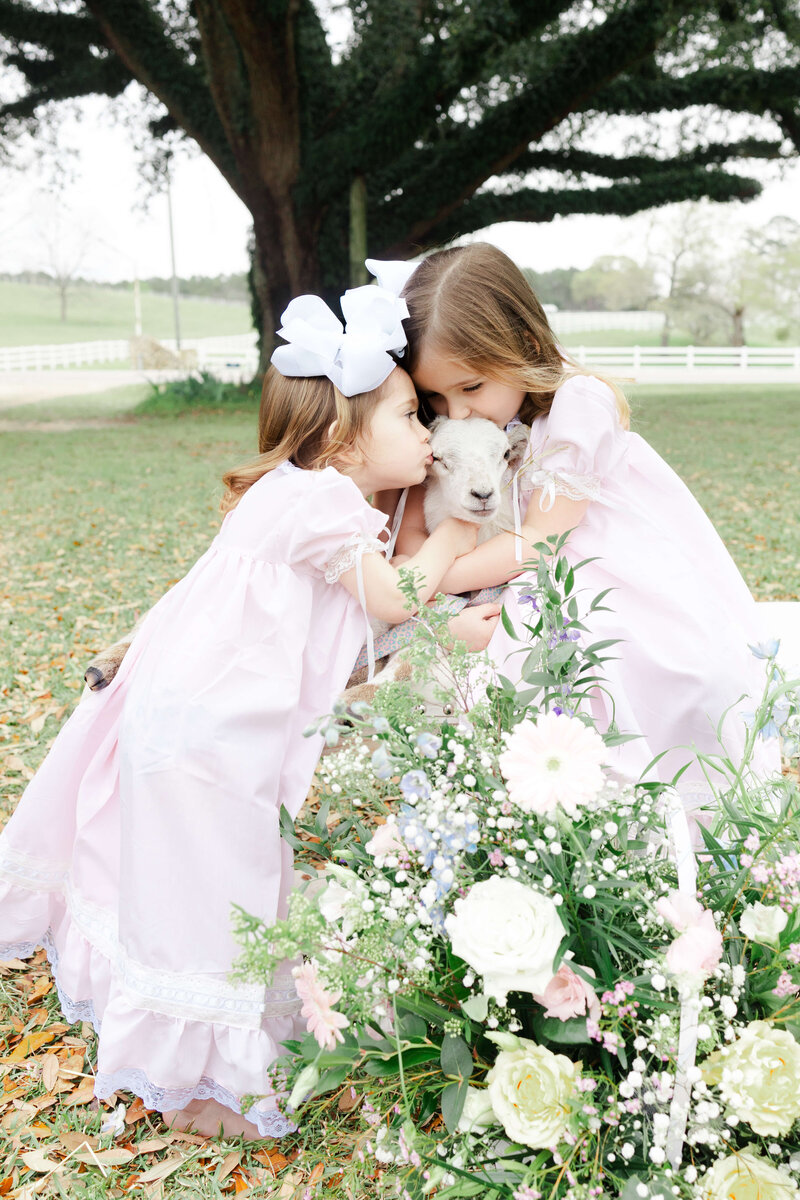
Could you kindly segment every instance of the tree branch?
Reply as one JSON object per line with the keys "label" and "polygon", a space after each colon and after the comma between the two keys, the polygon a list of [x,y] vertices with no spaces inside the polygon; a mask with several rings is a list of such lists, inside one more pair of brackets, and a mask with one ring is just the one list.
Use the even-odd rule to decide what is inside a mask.
{"label": "tree branch", "polygon": [[426,239],[403,238],[390,245],[370,246],[370,253],[382,257],[406,257],[445,243],[455,237],[482,229],[489,225],[505,221],[548,222],[559,216],[587,213],[626,216],[639,211],[681,201],[706,197],[719,201],[753,199],[761,190],[761,184],[754,180],[731,175],[721,170],[709,171],[699,167],[687,169],[676,168],[652,173],[635,182],[615,184],[607,187],[540,191],[529,187],[507,194],[481,192],[470,199],[455,213],[432,227]]}
{"label": "tree branch", "polygon": [[201,148],[215,164],[236,192],[241,195],[241,181],[202,69],[197,63],[190,62],[183,53],[171,40],[167,29],[153,6],[144,0],[84,0],[102,32],[104,43],[117,54],[131,74],[161,101],[179,125]]}

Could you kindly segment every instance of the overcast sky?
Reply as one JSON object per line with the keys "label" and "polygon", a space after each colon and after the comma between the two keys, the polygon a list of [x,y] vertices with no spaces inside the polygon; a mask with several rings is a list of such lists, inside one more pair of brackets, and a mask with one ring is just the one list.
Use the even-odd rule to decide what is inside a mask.
{"label": "overcast sky", "polygon": [[[32,164],[22,172],[0,170],[0,273],[52,268],[53,254],[80,258],[79,274],[102,281],[132,277],[135,267],[141,277],[170,274],[167,204],[163,194],[142,205],[143,189],[131,137],[108,119],[106,102],[95,98],[82,102],[76,117],[65,122],[60,137],[63,145],[70,148],[75,180],[63,192],[67,220],[60,223],[48,186],[48,172]],[[210,162],[200,155],[176,163],[172,196],[178,273],[183,276],[229,274],[247,269],[248,212]],[[540,225],[508,224],[495,226],[481,235],[504,249],[521,265],[540,270],[571,266],[585,267],[601,254],[642,254],[649,216],[630,218],[575,216]],[[750,204],[721,206],[721,219],[761,226],[774,215],[796,216],[800,208],[800,164],[795,163],[780,176],[776,166],[754,164],[753,170],[766,180],[764,195]]]}

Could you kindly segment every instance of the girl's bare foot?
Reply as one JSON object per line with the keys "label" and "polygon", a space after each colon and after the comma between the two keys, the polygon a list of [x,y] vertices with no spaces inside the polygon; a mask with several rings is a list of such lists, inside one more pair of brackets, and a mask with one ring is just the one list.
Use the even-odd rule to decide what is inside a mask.
{"label": "girl's bare foot", "polygon": [[203,1100],[192,1100],[184,1109],[165,1111],[162,1115],[164,1122],[170,1127],[177,1130],[195,1132],[207,1137],[217,1136],[220,1132],[227,1137],[243,1136],[251,1140],[263,1140],[256,1125],[213,1099]]}

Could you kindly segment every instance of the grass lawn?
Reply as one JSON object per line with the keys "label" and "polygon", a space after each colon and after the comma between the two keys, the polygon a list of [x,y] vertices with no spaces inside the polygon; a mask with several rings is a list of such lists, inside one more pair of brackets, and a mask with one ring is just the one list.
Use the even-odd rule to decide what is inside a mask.
{"label": "grass lawn", "polygon": [[[0,346],[66,343],[129,338],[134,331],[133,292],[95,286],[77,286],[68,294],[67,321],[61,323],[59,297],[56,288],[45,285],[0,281]],[[252,329],[249,305],[238,302],[222,302],[191,297],[180,300],[181,335],[187,338],[246,333]],[[174,336],[172,301],[169,296],[142,291],[141,295],[143,334],[157,338]]]}
{"label": "grass lawn", "polygon": [[[1,824],[81,692],[83,669],[93,653],[123,632],[190,566],[217,530],[221,471],[253,452],[256,411],[133,418],[129,407],[139,396],[104,395],[5,410],[0,452],[0,645]],[[299,1200],[312,1177],[333,1184],[324,1194],[345,1196],[330,1145],[294,1143],[301,1155],[290,1163],[270,1144],[245,1148],[234,1142],[208,1142],[170,1133],[127,1095],[129,1124],[100,1168],[92,1157],[112,1144],[97,1134],[108,1106],[92,1110],[89,1080],[96,1042],[88,1025],[65,1026],[42,957],[30,965],[0,969],[0,1036],[6,1043],[5,1091],[0,1092],[0,1189],[13,1197],[21,1187],[41,1182],[40,1196],[96,1199],[127,1194],[153,1198],[222,1197],[252,1186],[247,1195]],[[642,387],[633,393],[634,424],[683,476],[715,522],[758,598],[800,598],[800,387],[786,388]],[[380,1194],[363,1168],[352,1199]],[[55,1175],[46,1173],[87,1135],[90,1142]],[[332,1100],[331,1121],[343,1121]],[[105,423],[91,428],[81,423],[94,418]],[[284,1141],[279,1150],[290,1156],[294,1148]]]}

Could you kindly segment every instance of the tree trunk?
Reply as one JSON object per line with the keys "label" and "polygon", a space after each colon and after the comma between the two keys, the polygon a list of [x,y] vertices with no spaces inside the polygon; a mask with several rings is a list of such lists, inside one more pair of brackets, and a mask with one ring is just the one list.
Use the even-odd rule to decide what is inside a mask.
{"label": "tree trunk", "polygon": [[67,319],[67,298],[68,282],[62,281],[58,281],[60,304],[60,319],[62,323],[66,323]]}
{"label": "tree trunk", "polygon": [[732,312],[732,345],[738,347],[745,346],[745,329],[744,325],[745,305],[737,305]]}
{"label": "tree trunk", "polygon": [[279,212],[264,205],[254,222],[250,277],[254,295],[254,322],[260,338],[260,357],[258,374],[263,375],[268,368],[282,314],[293,297],[308,292],[319,293],[319,267],[316,249],[317,238],[314,230],[300,227],[288,200]]}
{"label": "tree trunk", "polygon": [[670,343],[671,325],[671,319],[669,313],[665,309],[664,316],[664,321],[662,327],[660,338],[660,343],[661,347],[668,347]]}
{"label": "tree trunk", "polygon": [[349,248],[350,267],[349,276],[351,287],[357,287],[367,283],[369,278],[365,263],[367,255],[367,193],[366,180],[361,173],[353,178],[350,191],[350,225]]}

